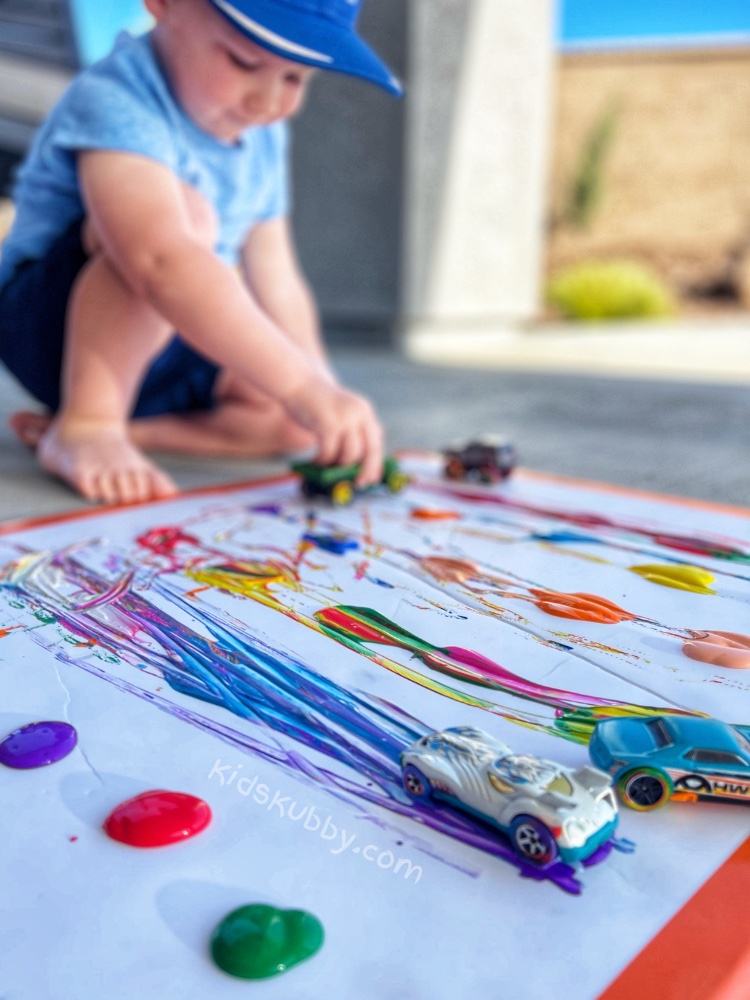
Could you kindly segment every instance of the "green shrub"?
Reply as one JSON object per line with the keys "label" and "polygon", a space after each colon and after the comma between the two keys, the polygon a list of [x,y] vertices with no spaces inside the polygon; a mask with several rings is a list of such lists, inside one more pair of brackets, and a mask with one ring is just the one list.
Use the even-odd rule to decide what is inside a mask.
{"label": "green shrub", "polygon": [[673,315],[676,309],[670,290],[658,277],[645,267],[633,262],[623,261],[593,262],[579,263],[566,268],[553,277],[548,286],[548,302],[569,318],[592,321],[596,320],[658,318]]}

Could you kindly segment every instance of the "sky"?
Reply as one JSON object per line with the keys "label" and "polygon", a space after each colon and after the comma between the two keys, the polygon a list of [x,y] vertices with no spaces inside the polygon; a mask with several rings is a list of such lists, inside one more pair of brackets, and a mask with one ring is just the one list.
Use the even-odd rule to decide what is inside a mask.
{"label": "sky", "polygon": [[560,36],[563,44],[582,44],[610,39],[625,40],[633,39],[678,38],[743,35],[750,39],[750,0],[625,0],[561,0],[561,15]]}
{"label": "sky", "polygon": [[72,0],[71,8],[76,34],[79,56],[83,64],[87,65],[105,56],[110,50],[115,37],[120,30],[127,29],[137,33],[146,29],[150,23],[150,19],[145,10],[141,0],[117,0],[113,3],[104,3],[100,0]]}
{"label": "sky", "polygon": [[[641,39],[671,39],[678,44],[712,36],[731,40],[733,36],[743,36],[750,42],[750,0],[560,0],[561,9],[559,34],[562,45],[580,46],[609,40],[626,41]],[[107,5],[100,0],[73,0],[72,7],[82,61],[87,64],[105,55],[109,50],[116,32],[124,27],[136,31],[145,30],[149,23],[141,0],[118,0]]]}

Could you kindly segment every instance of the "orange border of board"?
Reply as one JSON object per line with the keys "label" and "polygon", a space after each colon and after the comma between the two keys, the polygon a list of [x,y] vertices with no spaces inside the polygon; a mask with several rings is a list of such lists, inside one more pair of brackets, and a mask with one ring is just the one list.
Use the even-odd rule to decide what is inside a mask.
{"label": "orange border of board", "polygon": [[18,531],[27,530],[80,519],[104,516],[116,511],[162,505],[193,496],[206,496],[279,483],[293,478],[293,473],[282,473],[277,475],[185,490],[175,495],[161,499],[129,504],[118,504],[94,507],[85,507],[61,513],[28,518],[16,519],[0,523],[0,536]]}
{"label": "orange border of board", "polygon": [[747,916],[750,897],[750,837],[735,852],[703,885],[600,996],[599,1000],[739,1000],[747,1000],[750,995],[750,921]]}
{"label": "orange border of board", "polygon": [[[186,497],[219,494],[241,489],[253,488],[281,482],[294,478],[294,473],[286,472],[258,478],[195,488],[181,492],[173,496],[141,503],[86,507],[65,512],[29,518],[14,519],[0,523],[0,536],[10,533],[83,518],[103,516],[115,511],[166,504]],[[564,484],[599,492],[628,496],[681,506],[750,518],[750,508],[722,504],[711,501],[681,497],[596,481],[536,471],[518,467],[513,474],[522,479]],[[434,456],[434,452],[407,450],[398,453],[399,458]]]}
{"label": "orange border of board", "polygon": [[[746,913],[750,896],[750,840],[749,836],[729,859],[723,863],[600,996],[598,1000],[746,1000],[750,997],[750,922]],[[60,514],[0,523],[0,535],[66,521],[102,515],[131,506],[154,506],[191,496],[206,496],[283,482],[291,477],[291,473],[194,489],[163,500],[141,504],[82,509]],[[559,483],[600,492],[606,492],[721,513],[750,517],[750,509],[639,490],[627,487],[523,469],[517,469],[518,478]],[[398,456],[404,458],[434,453],[405,451]],[[700,956],[700,965],[695,964],[695,956]]]}

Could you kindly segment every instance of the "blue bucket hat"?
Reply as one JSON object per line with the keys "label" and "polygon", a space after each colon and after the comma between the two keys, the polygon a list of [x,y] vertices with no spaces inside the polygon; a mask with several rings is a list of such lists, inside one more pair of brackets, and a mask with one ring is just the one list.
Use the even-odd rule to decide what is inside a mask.
{"label": "blue bucket hat", "polygon": [[363,78],[398,96],[403,93],[402,85],[381,60],[355,32],[361,0],[210,0],[213,6],[236,27],[255,42],[278,55],[296,62]]}

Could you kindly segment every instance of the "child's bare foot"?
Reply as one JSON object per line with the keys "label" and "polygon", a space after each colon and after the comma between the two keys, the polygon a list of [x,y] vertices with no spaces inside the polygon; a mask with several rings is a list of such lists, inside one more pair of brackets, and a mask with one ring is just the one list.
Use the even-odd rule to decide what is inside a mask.
{"label": "child's bare foot", "polygon": [[40,464],[45,470],[62,479],[87,499],[112,504],[137,502],[168,497],[178,493],[177,487],[169,477],[143,455],[128,441],[124,427],[54,419],[38,442],[37,454]]}
{"label": "child's bare foot", "polygon": [[19,411],[10,416],[9,425],[21,443],[32,450],[35,451],[42,437],[49,427],[52,420],[51,415],[28,411]]}

